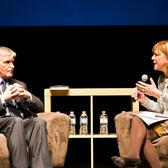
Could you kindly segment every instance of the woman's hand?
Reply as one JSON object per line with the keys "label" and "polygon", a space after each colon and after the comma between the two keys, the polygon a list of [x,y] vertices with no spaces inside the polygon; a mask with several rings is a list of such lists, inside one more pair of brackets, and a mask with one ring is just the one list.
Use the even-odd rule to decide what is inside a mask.
{"label": "woman's hand", "polygon": [[138,81],[138,83],[136,83],[136,87],[138,91],[139,92],[143,93],[145,95],[152,96],[158,99],[159,97],[160,99],[161,91],[158,90],[155,83],[151,77],[150,80],[151,84],[148,84],[141,81]]}
{"label": "woman's hand", "polygon": [[137,89],[137,87],[136,87],[133,89],[133,93],[131,97],[135,100],[141,103],[142,104],[146,102],[147,98],[143,92]]}

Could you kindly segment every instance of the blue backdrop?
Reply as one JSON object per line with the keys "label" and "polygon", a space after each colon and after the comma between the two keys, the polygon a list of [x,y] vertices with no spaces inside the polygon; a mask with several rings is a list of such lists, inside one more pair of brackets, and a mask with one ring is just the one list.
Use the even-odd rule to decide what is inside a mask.
{"label": "blue backdrop", "polygon": [[1,1],[0,20],[0,26],[49,26],[84,25],[168,25],[168,9],[167,11],[168,1],[166,0],[105,0],[12,0],[3,0]]}

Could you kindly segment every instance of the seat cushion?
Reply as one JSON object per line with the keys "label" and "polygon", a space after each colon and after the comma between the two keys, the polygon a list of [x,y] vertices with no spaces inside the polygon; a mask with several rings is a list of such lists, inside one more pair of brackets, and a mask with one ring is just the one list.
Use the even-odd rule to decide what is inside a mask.
{"label": "seat cushion", "polygon": [[0,167],[5,168],[9,168],[9,160],[8,157],[9,159],[9,154],[8,150],[5,136],[2,134],[0,134]]}
{"label": "seat cushion", "polygon": [[[131,123],[132,117],[126,112],[124,113],[119,113],[119,114],[115,116],[115,122],[117,137],[119,152],[121,157],[126,157],[128,152],[130,148],[130,133]],[[159,154],[160,159],[163,166],[164,168],[164,165],[168,165],[168,135],[164,136],[163,136],[159,138],[158,138],[152,142],[153,144],[156,148]]]}
{"label": "seat cushion", "polygon": [[168,135],[164,136],[163,136],[159,138],[154,141],[153,142],[153,143],[157,150],[159,154],[159,157],[162,159],[168,158]]}
{"label": "seat cushion", "polygon": [[8,158],[9,156],[9,154],[6,141],[6,137],[2,134],[0,134],[0,157],[3,158]]}
{"label": "seat cushion", "polygon": [[[69,116],[63,113],[57,112],[48,112],[44,113],[38,113],[38,115],[39,117],[44,119],[47,123],[48,140],[49,150],[51,157],[53,167],[63,167],[64,165],[65,160],[67,151],[69,136],[69,128],[70,120]],[[0,134],[0,167],[5,168],[9,168],[9,162],[8,157],[9,159],[9,154],[8,150],[5,136],[2,134]]]}
{"label": "seat cushion", "polygon": [[53,167],[63,167],[64,165],[65,160],[67,152],[69,137],[69,133],[70,117],[66,114],[59,112],[47,112],[43,113],[38,113],[38,115],[39,117],[44,119],[47,123],[48,138],[48,142],[49,148],[50,153]]}

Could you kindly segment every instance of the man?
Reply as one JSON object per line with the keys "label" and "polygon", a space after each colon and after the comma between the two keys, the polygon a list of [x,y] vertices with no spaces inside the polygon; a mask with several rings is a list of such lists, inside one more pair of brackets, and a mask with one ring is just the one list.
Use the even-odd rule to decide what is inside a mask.
{"label": "man", "polygon": [[49,155],[47,139],[46,130],[46,125],[45,121],[37,117],[35,113],[43,111],[43,104],[39,98],[30,93],[27,89],[26,84],[20,81],[13,79],[14,64],[15,56],[16,58],[16,53],[10,49],[4,46],[0,46],[0,133],[2,133],[6,136],[8,149],[9,149],[9,154],[10,164],[12,168],[51,168],[51,164]]}

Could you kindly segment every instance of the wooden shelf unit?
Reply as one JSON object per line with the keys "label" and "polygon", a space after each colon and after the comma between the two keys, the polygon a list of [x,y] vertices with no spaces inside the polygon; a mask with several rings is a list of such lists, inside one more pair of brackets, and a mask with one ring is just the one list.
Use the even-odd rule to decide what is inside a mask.
{"label": "wooden shelf unit", "polygon": [[[86,138],[90,139],[91,142],[90,145],[91,158],[90,160],[91,168],[94,168],[94,138],[116,138],[116,134],[115,133],[111,133],[107,135],[94,134],[93,127],[93,113],[94,115],[93,108],[93,97],[96,96],[131,96],[133,88],[68,88],[70,89],[65,88],[64,90],[63,86],[60,90],[60,88],[50,89],[45,89],[44,92],[44,102],[45,112],[49,112],[52,111],[51,108],[51,97],[54,96],[89,96],[90,98],[90,133],[87,135],[70,135],[69,138]],[[132,111],[139,111],[139,103],[137,102],[132,102]]]}

